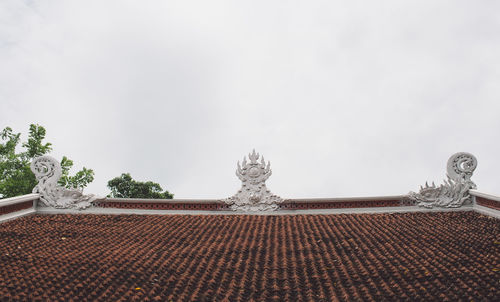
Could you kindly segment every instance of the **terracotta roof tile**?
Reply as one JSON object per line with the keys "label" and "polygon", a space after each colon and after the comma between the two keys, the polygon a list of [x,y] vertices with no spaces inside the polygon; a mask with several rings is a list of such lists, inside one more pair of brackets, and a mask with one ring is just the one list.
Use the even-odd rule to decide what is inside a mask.
{"label": "terracotta roof tile", "polygon": [[334,301],[338,300],[397,301],[454,301],[459,300],[500,301],[500,224],[498,220],[472,212],[442,212],[436,213],[329,215],[235,216],[231,215],[201,216],[177,215],[33,215],[0,224],[0,300],[31,301],[41,300],[62,301],[190,301]]}

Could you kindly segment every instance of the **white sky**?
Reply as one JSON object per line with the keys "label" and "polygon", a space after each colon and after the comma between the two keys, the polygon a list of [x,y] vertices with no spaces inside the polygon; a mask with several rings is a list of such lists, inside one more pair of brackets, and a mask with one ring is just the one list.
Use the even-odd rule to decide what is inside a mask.
{"label": "white sky", "polygon": [[223,198],[234,194],[241,185],[235,174],[236,163],[254,149],[270,160],[273,174],[266,184],[272,192],[285,198],[396,195],[415,190],[427,180],[440,183],[445,176],[447,159],[457,151],[472,152],[478,159],[478,167],[473,178],[481,191],[500,195],[500,1],[317,1],[35,1],[1,0],[0,8],[0,129],[9,126],[26,137],[29,123],[38,123],[47,129],[47,141],[53,142],[55,158],[67,156],[75,161],[75,168],[87,167],[95,170],[96,180],[86,189],[87,193],[108,194],[107,181],[127,171],[136,179],[156,181],[179,198]]}

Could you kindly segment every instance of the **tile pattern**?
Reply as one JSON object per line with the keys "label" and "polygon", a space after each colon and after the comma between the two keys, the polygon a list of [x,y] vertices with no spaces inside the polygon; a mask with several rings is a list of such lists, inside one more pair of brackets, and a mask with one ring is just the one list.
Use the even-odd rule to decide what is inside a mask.
{"label": "tile pattern", "polygon": [[19,211],[26,209],[28,209],[33,207],[33,201],[31,200],[23,202],[0,207],[0,215],[3,215]]}
{"label": "tile pattern", "polygon": [[274,216],[236,215],[64,215],[33,215],[0,224],[0,301],[281,301],[500,301],[500,220],[472,212],[421,212],[398,214],[290,215]]}
{"label": "tile pattern", "polygon": [[479,205],[491,208],[498,210],[500,210],[500,202],[498,201],[477,196],[476,199],[476,203]]}
{"label": "tile pattern", "polygon": [[176,203],[164,203],[151,201],[137,202],[118,202],[102,201],[94,203],[96,207],[107,208],[137,209],[160,210],[225,210],[229,210],[229,208],[226,204],[222,203],[212,202],[214,203],[184,203],[180,202]]}
{"label": "tile pattern", "polygon": [[[229,205],[222,202],[214,202],[208,203],[204,202],[194,203],[184,203],[180,202],[176,203],[166,203],[156,202],[148,200],[141,202],[111,201],[102,201],[94,203],[96,207],[107,208],[140,209],[165,210],[231,210]],[[357,208],[382,207],[395,207],[409,205],[402,200],[371,200],[349,201],[336,201],[309,202],[291,201],[286,201],[278,205],[279,209],[284,210],[324,209]]]}
{"label": "tile pattern", "polygon": [[318,202],[285,202],[279,205],[280,209],[290,210],[299,209],[328,209],[351,208],[360,208],[383,207],[396,207],[405,205],[402,201],[396,200],[363,200],[359,201],[340,201]]}

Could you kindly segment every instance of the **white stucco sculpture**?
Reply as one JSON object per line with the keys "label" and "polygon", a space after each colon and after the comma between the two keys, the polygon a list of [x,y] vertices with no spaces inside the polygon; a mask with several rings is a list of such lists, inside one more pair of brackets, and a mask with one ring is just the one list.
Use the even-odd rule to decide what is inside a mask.
{"label": "white stucco sculpture", "polygon": [[444,183],[438,187],[433,183],[430,187],[426,182],[425,187],[420,187],[419,193],[411,192],[408,195],[409,199],[417,204],[417,205],[429,208],[436,207],[444,207],[451,208],[460,207],[465,204],[470,204],[472,199],[469,193],[469,189],[475,189],[476,187],[475,183],[470,179],[477,166],[477,160],[472,154],[464,152],[460,152],[451,156],[447,164],[447,180],[444,180]]}
{"label": "white stucco sculpture", "polygon": [[284,201],[280,197],[273,194],[266,187],[265,182],[270,176],[272,172],[270,168],[270,162],[266,164],[263,157],[254,151],[249,156],[249,162],[244,158],[242,165],[238,160],[236,174],[242,182],[242,188],[233,196],[223,200],[232,210],[253,211],[262,211],[277,210],[279,206],[277,205]]}
{"label": "white stucco sculpture", "polygon": [[40,200],[47,206],[56,208],[73,209],[84,209],[92,205],[92,202],[100,198],[93,195],[83,195],[82,190],[80,189],[68,189],[63,187],[58,184],[58,180],[60,179],[62,172],[60,164],[57,160],[49,156],[42,156],[35,158],[31,164],[31,169],[35,175],[38,182],[32,192],[40,194]]}

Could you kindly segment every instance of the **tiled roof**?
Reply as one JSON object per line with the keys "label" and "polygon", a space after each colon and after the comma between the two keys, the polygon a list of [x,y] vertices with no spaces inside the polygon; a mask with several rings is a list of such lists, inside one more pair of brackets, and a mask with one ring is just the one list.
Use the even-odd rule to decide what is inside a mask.
{"label": "tiled roof", "polygon": [[398,214],[292,215],[270,216],[246,215],[141,215],[33,215],[0,224],[0,300],[40,300],[81,301],[85,300],[122,301],[262,301],[309,301],[362,300],[385,301],[395,300],[452,301],[500,301],[500,220],[472,212],[400,213]]}

